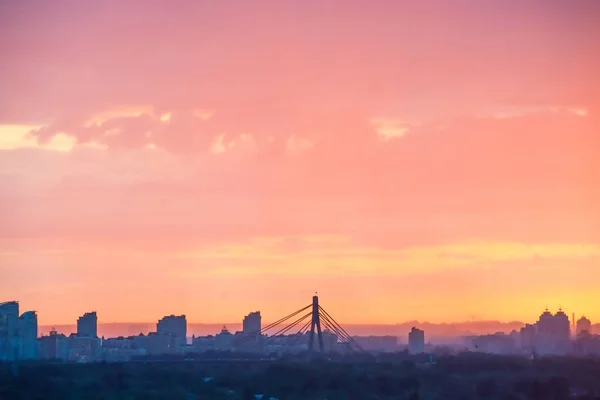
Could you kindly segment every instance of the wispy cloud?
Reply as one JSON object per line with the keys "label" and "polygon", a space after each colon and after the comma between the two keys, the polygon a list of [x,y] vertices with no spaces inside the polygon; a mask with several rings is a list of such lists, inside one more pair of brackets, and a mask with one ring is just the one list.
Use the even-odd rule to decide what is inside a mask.
{"label": "wispy cloud", "polygon": [[355,245],[349,239],[315,242],[315,238],[307,237],[259,239],[243,244],[223,244],[210,246],[194,251],[179,252],[172,255],[175,259],[196,260],[214,267],[195,272],[187,270],[172,272],[190,278],[195,274],[240,275],[262,275],[266,274],[289,275],[321,275],[354,274],[375,276],[410,275],[417,273],[432,273],[459,268],[483,268],[492,263],[502,262],[529,261],[537,259],[551,259],[568,260],[600,256],[600,244],[573,244],[555,243],[533,244],[510,242],[471,241],[446,245],[418,246],[395,250]]}

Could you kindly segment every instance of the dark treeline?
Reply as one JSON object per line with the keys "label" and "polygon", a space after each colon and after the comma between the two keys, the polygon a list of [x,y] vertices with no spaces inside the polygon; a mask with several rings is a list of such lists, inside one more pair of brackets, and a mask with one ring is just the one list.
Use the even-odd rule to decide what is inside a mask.
{"label": "dark treeline", "polygon": [[440,357],[432,364],[425,362],[425,358],[412,358],[404,354],[388,355],[375,358],[362,355],[329,357],[314,359],[305,356],[290,356],[278,359],[244,360],[240,362],[230,354],[213,354],[180,359],[142,360],[126,363],[69,364],[51,363],[20,364],[17,375],[10,364],[0,364],[0,400],[37,399],[91,399],[173,399],[177,400],[210,399],[255,399],[257,394],[263,394],[262,399],[276,398],[281,400],[340,399],[372,400],[381,399],[440,399],[565,400],[569,399],[600,400],[600,359],[555,357],[532,360],[518,357],[496,356],[472,353]]}

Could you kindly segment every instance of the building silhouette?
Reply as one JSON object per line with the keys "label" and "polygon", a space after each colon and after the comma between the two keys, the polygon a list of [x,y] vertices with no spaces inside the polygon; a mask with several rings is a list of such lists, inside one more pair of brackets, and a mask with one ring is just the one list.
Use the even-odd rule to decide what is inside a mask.
{"label": "building silhouette", "polygon": [[39,340],[39,358],[47,360],[67,360],[69,357],[69,339],[64,334],[60,334],[53,328],[47,336],[42,336]]}
{"label": "building silhouette", "polygon": [[592,324],[590,320],[584,316],[583,316],[577,321],[576,326],[576,335],[578,336],[583,333],[586,332],[591,334],[592,332]]}
{"label": "building silhouette", "polygon": [[20,344],[19,335],[19,303],[15,301],[10,301],[8,302],[0,303],[0,360],[14,360],[18,358]]}
{"label": "building silhouette", "polygon": [[253,312],[244,317],[243,322],[242,332],[245,334],[259,334],[261,330],[261,315],[259,311]]}
{"label": "building silhouette", "polygon": [[[157,322],[157,337],[153,338],[156,348],[163,348],[162,352],[169,353],[176,353],[184,351],[187,343],[187,323],[185,315],[175,316],[176,315],[166,316]],[[164,343],[165,337],[167,341]]]}
{"label": "building silhouette", "polygon": [[15,301],[10,301],[8,302],[0,303],[0,335],[4,337],[18,336],[18,327],[19,307],[19,303]]}
{"label": "building silhouette", "polygon": [[415,327],[414,326],[408,336],[408,349],[410,354],[419,354],[424,353],[425,345],[425,340],[424,331],[421,330]]}
{"label": "building silhouette", "polygon": [[600,355],[600,335],[596,335],[592,334],[587,330],[582,330],[577,336],[574,344],[575,350],[577,354],[585,356],[594,355]]}
{"label": "building silhouette", "polygon": [[528,324],[520,330],[520,335],[521,349],[528,352],[542,355],[551,354],[567,354],[573,350],[573,344],[571,340],[571,323],[568,317],[561,309],[554,315],[546,309],[539,317],[535,324]]}
{"label": "building silhouette", "polygon": [[97,361],[101,356],[101,341],[98,337],[97,331],[98,321],[97,312],[89,312],[80,317],[77,322],[77,333],[72,335],[68,339],[68,359],[72,361],[81,362],[86,362]]}
{"label": "building silhouette", "polygon": [[537,328],[536,324],[526,324],[526,327],[521,328],[520,333],[520,339],[521,349],[531,353],[535,352],[537,332]]}
{"label": "building silhouette", "polygon": [[570,336],[570,324],[568,316],[560,309],[556,314],[552,315],[547,309],[540,317],[538,321],[538,332],[542,334],[547,334],[554,337],[558,340],[569,340]]}
{"label": "building silhouette", "polygon": [[571,350],[571,328],[569,318],[561,309],[554,315],[547,310],[540,315],[537,326],[536,351],[541,354],[564,354]]}
{"label": "building silhouette", "polygon": [[187,323],[185,315],[177,316],[176,315],[165,316],[165,317],[158,321],[157,326],[157,333],[162,335],[166,335],[184,338],[186,338],[187,334]]}
{"label": "building silhouette", "polygon": [[78,319],[77,324],[77,337],[85,337],[96,338],[98,337],[97,332],[97,326],[98,320],[96,312],[89,312],[91,313],[86,313]]}
{"label": "building silhouette", "polygon": [[19,358],[26,360],[33,360],[38,358],[38,318],[35,311],[29,311],[22,314],[19,318],[18,324],[19,330],[19,339],[20,343],[19,352]]}

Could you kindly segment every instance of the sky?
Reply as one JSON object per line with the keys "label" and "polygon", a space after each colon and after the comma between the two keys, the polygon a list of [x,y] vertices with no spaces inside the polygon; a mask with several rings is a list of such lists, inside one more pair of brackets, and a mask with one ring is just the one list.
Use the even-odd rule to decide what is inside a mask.
{"label": "sky", "polygon": [[600,321],[600,24],[600,2],[594,0],[418,1],[385,0],[129,1],[0,1],[0,300],[20,300],[21,308],[38,310],[40,324],[71,324],[84,312],[96,310],[102,322],[151,322],[169,314],[185,314],[191,322],[239,321],[248,311],[261,310],[264,320],[275,320],[309,304],[316,291],[323,307],[341,323],[394,323],[404,321],[535,320],[546,306]]}

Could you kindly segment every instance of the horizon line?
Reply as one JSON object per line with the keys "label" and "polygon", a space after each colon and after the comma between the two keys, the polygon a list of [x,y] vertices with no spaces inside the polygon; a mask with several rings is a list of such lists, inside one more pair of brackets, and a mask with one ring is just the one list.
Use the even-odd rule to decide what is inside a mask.
{"label": "horizon line", "polygon": [[[526,324],[527,322],[516,320],[502,321],[504,320],[482,320],[460,321],[445,322],[423,321],[418,320],[407,320],[402,322],[390,323],[380,323],[358,322],[340,322],[340,324],[351,325],[373,325],[388,326],[401,325],[411,323],[445,325],[479,323],[489,323],[512,324]],[[109,322],[98,322],[98,325],[121,324],[135,324],[156,325],[158,322],[139,321],[141,322],[127,321],[120,322],[118,321],[113,321]],[[204,325],[242,325],[242,322],[202,322],[186,321],[187,324]],[[76,320],[75,322],[50,324],[46,323],[38,325],[41,327],[64,326],[77,325]],[[270,322],[262,322],[268,325]]]}

